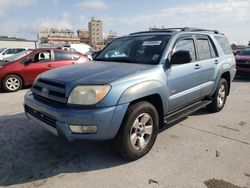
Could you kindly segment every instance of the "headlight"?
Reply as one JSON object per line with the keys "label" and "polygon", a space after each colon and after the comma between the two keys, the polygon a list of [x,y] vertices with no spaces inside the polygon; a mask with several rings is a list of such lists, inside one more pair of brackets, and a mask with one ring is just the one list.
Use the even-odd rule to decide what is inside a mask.
{"label": "headlight", "polygon": [[96,86],[78,86],[74,88],[70,95],[68,99],[68,104],[83,105],[93,105],[99,102],[106,96],[109,91],[111,87],[108,85],[98,85]]}

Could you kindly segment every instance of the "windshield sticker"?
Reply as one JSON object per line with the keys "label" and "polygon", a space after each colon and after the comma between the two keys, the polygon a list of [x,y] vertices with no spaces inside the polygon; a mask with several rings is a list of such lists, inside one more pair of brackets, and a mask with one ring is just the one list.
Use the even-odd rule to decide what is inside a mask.
{"label": "windshield sticker", "polygon": [[157,46],[161,45],[162,41],[144,41],[142,45],[143,46]]}

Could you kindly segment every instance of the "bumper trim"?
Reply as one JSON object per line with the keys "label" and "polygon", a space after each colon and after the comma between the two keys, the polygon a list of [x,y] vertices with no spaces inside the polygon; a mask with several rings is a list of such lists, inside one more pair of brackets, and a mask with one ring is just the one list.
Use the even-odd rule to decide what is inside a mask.
{"label": "bumper trim", "polygon": [[31,120],[36,123],[43,128],[47,129],[49,131],[54,134],[54,135],[59,136],[56,128],[52,127],[53,126],[48,125],[35,117],[29,113],[27,112],[25,113],[27,117]]}

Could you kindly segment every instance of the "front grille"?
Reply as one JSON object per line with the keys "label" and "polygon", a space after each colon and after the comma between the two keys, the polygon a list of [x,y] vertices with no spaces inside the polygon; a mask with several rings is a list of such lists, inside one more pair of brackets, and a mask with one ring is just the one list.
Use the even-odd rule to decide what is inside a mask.
{"label": "front grille", "polygon": [[65,95],[65,86],[64,84],[49,80],[39,78],[34,84],[31,90],[34,94],[39,96],[43,98],[50,99],[48,100],[54,101],[65,104],[67,103],[67,99]]}
{"label": "front grille", "polygon": [[41,121],[55,128],[56,128],[56,119],[55,119],[44,114],[35,110],[30,107],[26,105],[25,106],[25,111]]}

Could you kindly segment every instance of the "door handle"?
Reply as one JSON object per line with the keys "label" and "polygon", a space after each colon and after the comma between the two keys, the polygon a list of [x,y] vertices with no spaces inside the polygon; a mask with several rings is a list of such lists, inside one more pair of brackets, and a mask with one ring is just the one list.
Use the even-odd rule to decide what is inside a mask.
{"label": "door handle", "polygon": [[72,64],[75,64],[77,62],[72,62]]}
{"label": "door handle", "polygon": [[200,69],[200,65],[199,64],[195,64],[194,68],[196,69]]}
{"label": "door handle", "polygon": [[48,64],[48,67],[52,67],[52,64]]}
{"label": "door handle", "polygon": [[220,61],[216,60],[215,59],[214,64],[218,64],[219,62]]}

